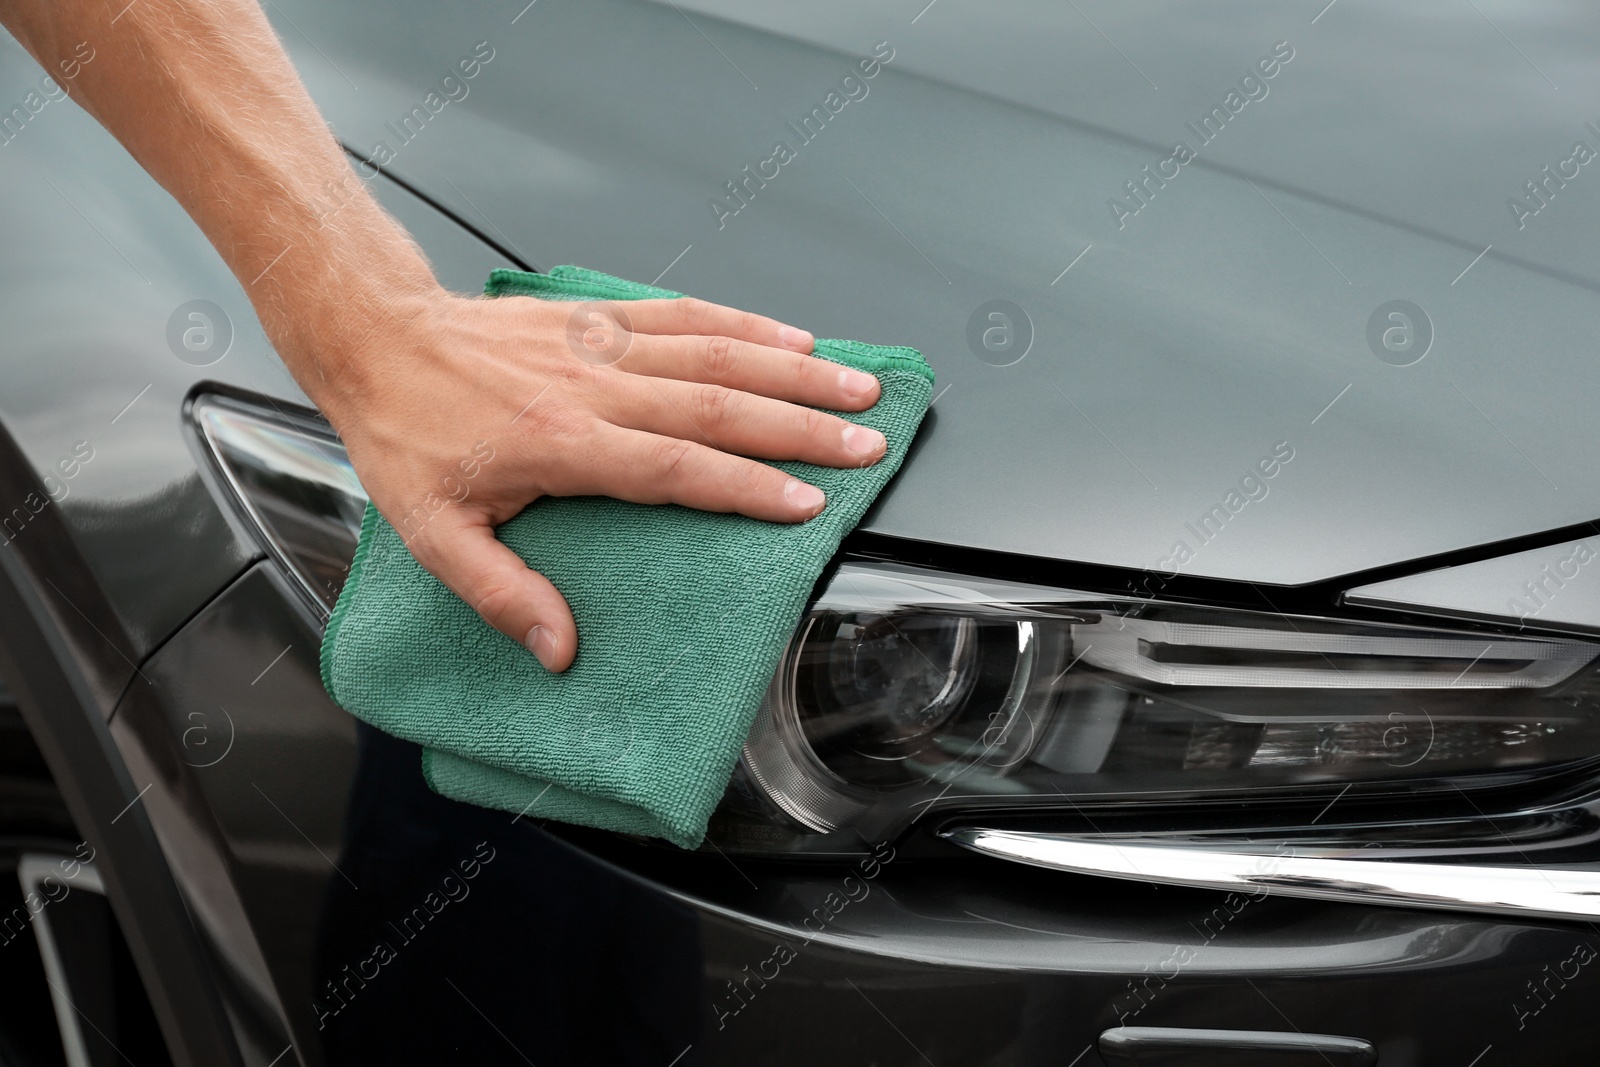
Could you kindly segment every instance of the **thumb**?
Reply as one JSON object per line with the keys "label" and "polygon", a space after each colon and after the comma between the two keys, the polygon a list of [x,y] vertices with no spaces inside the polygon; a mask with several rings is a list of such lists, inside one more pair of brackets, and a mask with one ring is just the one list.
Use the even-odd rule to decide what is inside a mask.
{"label": "thumb", "polygon": [[456,509],[452,523],[437,522],[411,550],[421,564],[496,629],[530,650],[549,671],[561,673],[571,665],[576,653],[577,637],[575,621],[563,596],[546,577],[528,568],[515,553],[496,539],[486,518]]}

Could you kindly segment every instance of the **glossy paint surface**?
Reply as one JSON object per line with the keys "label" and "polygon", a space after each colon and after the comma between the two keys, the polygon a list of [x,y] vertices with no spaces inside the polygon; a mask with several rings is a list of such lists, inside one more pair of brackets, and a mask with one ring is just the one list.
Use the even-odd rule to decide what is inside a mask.
{"label": "glossy paint surface", "polygon": [[[1600,326],[1600,263],[1587,236],[1600,226],[1600,171],[1574,161],[1537,201],[1524,184],[1559,170],[1581,140],[1598,151],[1600,24],[1585,5],[1337,4],[1324,13],[1262,2],[990,5],[572,2],[374,5],[290,0],[270,10],[338,134],[542,266],[573,261],[791,320],[824,335],[913,344],[929,354],[942,390],[910,462],[865,525],[884,534],[1040,556],[1274,583],[1299,583],[1586,521],[1600,512],[1600,480],[1587,429],[1600,372],[1591,352]],[[983,349],[984,331],[1007,323],[977,316],[978,359],[968,338],[975,314],[991,300],[1011,301],[1032,324],[1025,357]],[[870,79],[844,80],[880,41],[894,57]],[[469,81],[443,81],[476,51],[494,56]],[[1294,457],[1269,479],[1256,468],[1282,442]],[[1389,319],[1397,299],[1419,307],[1428,322]],[[826,118],[813,137],[799,126],[818,107]],[[1519,219],[1507,206],[1513,196],[1541,209]],[[1192,132],[1216,106],[1220,133]],[[1181,140],[1196,158],[1163,167]],[[745,181],[743,206],[725,183]],[[1123,184],[1146,181],[1142,203]]]}
{"label": "glossy paint surface", "polygon": [[1407,609],[1460,618],[1491,618],[1520,625],[1600,632],[1600,581],[1591,565],[1600,559],[1592,540],[1579,540],[1416,574],[1350,589],[1344,594],[1350,603]]}

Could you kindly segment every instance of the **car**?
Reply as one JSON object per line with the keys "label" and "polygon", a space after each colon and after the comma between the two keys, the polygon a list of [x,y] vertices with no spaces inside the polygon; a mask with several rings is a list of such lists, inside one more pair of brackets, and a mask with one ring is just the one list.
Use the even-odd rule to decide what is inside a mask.
{"label": "car", "polygon": [[[446,285],[475,293],[492,269],[577,263],[846,337],[918,347],[939,378],[911,455],[817,582],[701,849],[460,805],[428,791],[415,747],[356,722],[322,688],[319,639],[352,560],[365,497],[338,439],[277,360],[238,283],[178,206],[69,98],[76,69],[115,58],[108,42],[85,41],[49,75],[0,41],[0,322],[5,323],[0,402],[0,859],[0,1061],[21,1064],[933,1064],[1326,1064],[1437,1067],[1588,1063],[1600,903],[1600,464],[1594,463],[1600,152],[1600,25],[1579,8],[1508,3],[1138,5],[552,0],[435,4],[275,0],[264,6],[365,186],[409,229]],[[330,188],[322,219],[332,225],[349,192]]]}

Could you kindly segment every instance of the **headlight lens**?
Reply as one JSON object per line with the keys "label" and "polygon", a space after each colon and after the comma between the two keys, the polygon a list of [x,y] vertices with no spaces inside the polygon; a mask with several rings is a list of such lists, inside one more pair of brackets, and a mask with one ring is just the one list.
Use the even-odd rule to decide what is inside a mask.
{"label": "headlight lens", "polygon": [[252,521],[266,547],[301,585],[314,608],[329,614],[343,586],[355,552],[367,498],[352,469],[345,448],[324,421],[275,406],[270,413],[227,397],[208,395],[195,399],[190,412],[201,439],[232,497]]}
{"label": "headlight lens", "polygon": [[1600,680],[1593,664],[1600,647],[1581,640],[1275,615],[969,580],[886,564],[846,563],[791,641],[744,753],[744,773],[768,802],[814,833],[910,819],[934,802],[1051,801],[1087,810],[1114,802],[1288,796],[1333,783],[1359,782],[1404,792],[1426,782],[1466,787],[1513,782],[1592,761],[1600,750]]}

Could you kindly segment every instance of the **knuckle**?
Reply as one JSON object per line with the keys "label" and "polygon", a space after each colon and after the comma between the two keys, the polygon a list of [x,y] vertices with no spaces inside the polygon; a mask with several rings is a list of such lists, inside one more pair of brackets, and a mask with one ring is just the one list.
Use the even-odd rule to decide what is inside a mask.
{"label": "knuckle", "polygon": [[497,627],[501,626],[506,620],[510,611],[514,609],[519,600],[510,584],[494,578],[489,578],[477,583],[468,583],[468,587],[472,607],[490,624]]}
{"label": "knuckle", "polygon": [[573,405],[564,403],[536,403],[517,419],[517,427],[526,437],[568,439],[584,435],[593,420],[586,412]]}
{"label": "knuckle", "polygon": [[696,388],[693,403],[698,421],[707,426],[717,426],[722,424],[732,415],[733,397],[732,391],[717,385],[704,385]]}
{"label": "knuckle", "polygon": [[574,357],[554,361],[551,370],[551,378],[550,385],[569,388],[580,387],[586,384],[592,376],[593,366],[580,357],[574,351]]}
{"label": "knuckle", "polygon": [[745,480],[762,492],[781,496],[782,491],[789,481],[791,476],[767,463],[741,458],[740,465]]}
{"label": "knuckle", "polygon": [[709,377],[716,379],[725,379],[733,374],[737,361],[737,353],[732,339],[723,335],[714,335],[707,338],[702,354],[703,367]]}
{"label": "knuckle", "polygon": [[653,446],[652,460],[658,477],[664,480],[674,480],[685,476],[688,472],[689,460],[695,448],[690,441],[674,438],[663,438]]}
{"label": "knuckle", "polygon": [[747,311],[734,311],[732,318],[732,328],[742,337],[755,337],[759,332],[759,327],[762,321],[760,317]]}
{"label": "knuckle", "polygon": [[827,368],[824,361],[808,356],[798,356],[793,360],[794,384],[797,391],[803,391],[824,385],[827,381]]}
{"label": "knuckle", "polygon": [[686,327],[692,332],[701,332],[715,317],[715,306],[698,298],[688,297],[678,300],[677,304]]}
{"label": "knuckle", "polygon": [[749,460],[740,460],[736,468],[739,479],[745,487],[749,498],[752,502],[776,503],[783,501],[783,489],[789,480],[790,476],[767,464]]}

